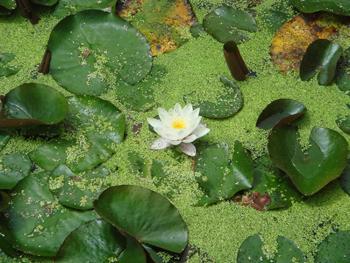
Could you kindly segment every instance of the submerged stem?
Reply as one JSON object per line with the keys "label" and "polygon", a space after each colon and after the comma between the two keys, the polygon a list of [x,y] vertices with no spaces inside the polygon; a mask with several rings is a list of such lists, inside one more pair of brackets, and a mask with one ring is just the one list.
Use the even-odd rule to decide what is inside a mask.
{"label": "submerged stem", "polygon": [[246,65],[241,55],[236,43],[232,41],[231,41],[224,44],[224,54],[226,61],[227,64],[233,78],[239,81],[242,81],[246,79],[249,72],[249,70]]}

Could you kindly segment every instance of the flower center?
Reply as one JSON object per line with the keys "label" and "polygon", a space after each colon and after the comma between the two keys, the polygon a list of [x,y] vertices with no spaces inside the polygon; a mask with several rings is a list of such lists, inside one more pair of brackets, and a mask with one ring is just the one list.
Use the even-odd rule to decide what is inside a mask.
{"label": "flower center", "polygon": [[186,128],[186,124],[184,120],[182,119],[176,119],[172,121],[172,126],[171,124],[172,128],[173,128],[178,130]]}

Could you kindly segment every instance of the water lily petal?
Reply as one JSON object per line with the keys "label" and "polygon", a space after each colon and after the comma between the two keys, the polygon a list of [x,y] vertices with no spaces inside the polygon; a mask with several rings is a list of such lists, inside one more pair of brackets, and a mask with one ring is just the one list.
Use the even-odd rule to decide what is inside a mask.
{"label": "water lily petal", "polygon": [[173,110],[174,114],[178,115],[182,115],[182,108],[180,104],[178,103],[176,103]]}
{"label": "water lily petal", "polygon": [[180,144],[183,142],[180,140],[171,140],[168,142],[172,145],[176,145],[175,146]]}
{"label": "water lily petal", "polygon": [[168,140],[167,140],[163,138],[160,138],[156,140],[152,143],[151,148],[153,150],[160,150],[168,148],[170,145],[171,147],[171,145]]}
{"label": "water lily petal", "polygon": [[159,128],[163,126],[162,122],[160,120],[153,118],[147,118],[148,123],[155,129],[155,128]]}
{"label": "water lily petal", "polygon": [[183,138],[183,143],[191,143],[197,139],[198,138],[195,134],[191,134],[191,135],[187,137],[184,139]]}
{"label": "water lily petal", "polygon": [[180,144],[180,147],[181,151],[187,155],[192,157],[196,155],[196,150],[195,146],[191,143],[184,143]]}
{"label": "water lily petal", "polygon": [[184,116],[187,115],[189,115],[193,110],[193,108],[192,104],[188,104],[183,108],[183,112]]}
{"label": "water lily petal", "polygon": [[164,123],[168,123],[170,118],[171,118],[171,117],[167,111],[163,108],[158,108],[158,113],[160,120]]}
{"label": "water lily petal", "polygon": [[197,139],[198,138],[202,137],[209,133],[210,129],[205,126],[206,125],[200,124],[199,124],[197,128],[194,130],[193,134],[196,135]]}

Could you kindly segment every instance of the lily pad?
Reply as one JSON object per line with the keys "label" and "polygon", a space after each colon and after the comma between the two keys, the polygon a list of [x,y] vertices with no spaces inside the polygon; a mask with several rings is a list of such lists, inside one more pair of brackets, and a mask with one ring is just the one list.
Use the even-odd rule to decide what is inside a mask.
{"label": "lily pad", "polygon": [[319,70],[318,79],[318,83],[321,85],[331,85],[335,79],[337,64],[343,52],[342,46],[325,39],[320,39],[313,42],[307,49],[300,66],[300,76],[302,81],[307,81],[314,77]]}
{"label": "lily pad", "polygon": [[5,133],[0,131],[0,151],[5,147],[8,142],[10,138],[10,135],[9,135]]}
{"label": "lily pad", "polygon": [[251,188],[253,180],[253,166],[251,158],[247,153],[240,142],[236,141],[235,143],[233,155],[231,156],[227,145],[223,144],[216,144],[207,146],[203,146],[199,150],[195,168],[196,172],[200,173],[200,176],[196,178],[200,188],[204,191],[204,195],[198,204],[201,205],[210,205],[222,200],[226,200],[232,198],[237,192]]}
{"label": "lily pad", "polygon": [[82,225],[68,236],[64,242],[56,258],[55,262],[69,263],[88,262],[113,262],[112,259],[117,260],[118,257],[124,249],[125,245],[125,238],[111,225],[101,220],[95,220]]}
{"label": "lily pad", "polygon": [[184,96],[184,101],[187,103],[192,103],[195,108],[200,108],[200,115],[204,117],[215,119],[222,119],[234,116],[236,114],[242,109],[243,105],[243,95],[240,90],[238,86],[236,85],[234,81],[230,80],[225,77],[221,77],[220,80],[223,84],[224,92],[220,94],[215,98],[215,102],[211,101],[202,101],[196,102],[198,96],[194,93],[189,95]]}
{"label": "lily pad", "polygon": [[257,121],[256,126],[263,129],[270,129],[276,126],[278,126],[292,123],[293,122],[304,115],[306,111],[306,107],[301,103],[295,100],[289,99],[279,99],[270,103],[262,112],[259,117]]}
{"label": "lily pad", "polygon": [[247,12],[224,5],[217,8],[206,15],[203,21],[203,26],[207,33],[211,35],[218,41],[224,43],[231,41],[238,43],[240,43],[248,38],[248,32],[257,32],[257,26],[254,18]]}
{"label": "lily pad", "polygon": [[304,152],[298,141],[297,130],[295,127],[286,127],[274,128],[269,137],[268,148],[271,159],[276,166],[286,173],[299,191],[306,196],[313,195],[329,183],[339,177],[347,164],[348,144],[344,137],[337,132],[331,129],[314,127],[312,131],[309,140],[309,147]]}
{"label": "lily pad", "polygon": [[343,56],[340,60],[338,64],[336,75],[336,83],[339,89],[343,91],[347,94],[350,95],[350,48],[349,48],[344,51]]}
{"label": "lily pad", "polygon": [[23,252],[39,256],[55,256],[66,237],[83,223],[95,219],[96,215],[92,212],[79,212],[67,209],[61,206],[50,192],[48,182],[48,176],[45,172],[34,174],[29,175],[18,184],[13,191],[12,201],[6,214],[7,218],[7,222],[10,232],[14,239],[16,247]]}
{"label": "lily pad", "polygon": [[255,262],[268,263],[270,262],[264,253],[262,249],[263,243],[259,235],[257,233],[256,235],[250,236],[246,239],[243,242],[240,247],[238,251],[237,258],[237,263],[251,263]]}
{"label": "lily pad", "polygon": [[315,263],[327,263],[331,262],[344,263],[348,263],[350,256],[350,231],[338,231],[340,232],[330,234],[324,241],[322,241],[318,248],[318,251],[315,258]]}
{"label": "lily pad", "polygon": [[[0,53],[0,77],[7,77],[16,74],[19,70],[19,69],[9,64],[15,59],[15,55],[11,53]],[[0,0],[0,8],[2,4],[2,3]],[[12,9],[10,8],[6,8],[10,10]]]}
{"label": "lily pad", "polygon": [[282,236],[278,236],[277,241],[278,245],[277,250],[277,252],[275,256],[275,261],[273,262],[280,263],[292,263],[296,262],[301,263],[307,262],[304,254],[296,244],[292,241]]}
{"label": "lily pad", "polygon": [[67,99],[61,93],[50,87],[45,85],[32,83],[26,83],[28,84],[23,84],[10,91],[3,100],[3,106],[0,119],[0,128],[18,127],[32,125],[53,125],[62,122],[66,116],[68,109]]}
{"label": "lily pad", "polygon": [[50,170],[55,168],[60,164],[65,164],[73,173],[78,173],[93,169],[110,158],[116,151],[116,145],[123,141],[126,125],[124,116],[114,105],[107,101],[95,97],[85,96],[75,96],[68,99],[69,108],[69,112],[64,124],[67,128],[65,133],[61,135],[61,139],[58,139],[49,144],[43,145],[30,154],[31,159],[42,168]]}
{"label": "lily pad", "polygon": [[347,116],[338,118],[336,121],[337,124],[340,129],[345,133],[350,134],[350,115]]}
{"label": "lily pad", "polygon": [[29,0],[35,4],[41,5],[44,6],[52,6],[56,4],[59,0]]}
{"label": "lily pad", "polygon": [[108,187],[106,180],[109,174],[109,170],[102,166],[100,166],[93,170],[82,172],[78,174],[73,173],[68,167],[64,165],[60,165],[51,173],[49,181],[49,187],[51,191],[57,198],[60,204],[70,208],[81,210],[87,210],[93,208],[93,201],[98,197],[100,193]]}
{"label": "lily pad", "polygon": [[348,159],[348,163],[341,176],[339,179],[340,180],[340,184],[343,190],[349,195],[350,195],[350,162]]}
{"label": "lily pad", "polygon": [[54,79],[63,87],[69,91],[77,94],[100,95],[106,91],[108,87],[114,86],[117,80],[121,79],[131,85],[135,84],[141,80],[150,72],[152,65],[152,58],[150,54],[150,48],[145,38],[130,24],[114,14],[97,10],[87,10],[67,17],[60,21],[53,30],[49,39],[48,48],[52,54],[50,67],[50,71]]}
{"label": "lily pad", "polygon": [[[0,253],[1,251],[3,252],[7,255],[11,257],[14,257],[19,255],[18,251],[14,249],[13,244],[12,246],[13,241],[10,236],[10,234],[8,230],[5,225],[3,216],[1,214],[0,219]],[[0,207],[1,205],[1,200],[0,202]],[[0,195],[1,197],[1,193]],[[1,208],[0,210],[1,212]]]}
{"label": "lily pad", "polygon": [[137,240],[131,237],[127,238],[126,248],[121,254],[117,262],[124,263],[134,262],[137,263],[146,263],[147,261],[145,252],[143,248]]}
{"label": "lily pad", "polygon": [[270,31],[275,32],[286,22],[292,18],[294,13],[293,10],[292,6],[290,5],[289,1],[280,1],[282,2],[277,2],[272,5],[263,16],[263,20]]}
{"label": "lily pad", "polygon": [[[9,193],[3,192],[5,191],[0,191],[0,212],[2,212],[7,209],[10,202],[10,198],[8,194]],[[1,236],[1,228],[0,230],[0,238]]]}
{"label": "lily pad", "polygon": [[60,0],[57,5],[53,14],[55,16],[61,18],[68,15],[77,13],[78,12],[85,10],[94,9],[105,9],[111,7],[115,2],[115,0],[97,0],[99,1],[93,0]]}
{"label": "lily pad", "polygon": [[291,0],[291,4],[299,10],[304,13],[315,13],[320,11],[324,11],[340,15],[349,16],[350,16],[350,2],[347,0],[306,0],[308,1],[302,0]]}
{"label": "lily pad", "polygon": [[188,231],[186,225],[178,211],[166,198],[159,194],[143,187],[122,185],[109,188],[102,193],[99,198],[94,204],[96,212],[104,219],[112,224],[122,232],[136,238],[139,243],[154,246],[172,252],[179,253],[184,250],[188,242]]}
{"label": "lily pad", "polygon": [[3,156],[0,160],[0,189],[4,190],[7,189],[11,189],[16,186],[19,181],[28,176],[30,172],[32,167],[32,163],[29,158],[25,155],[20,153],[14,153],[12,154],[8,154]]}

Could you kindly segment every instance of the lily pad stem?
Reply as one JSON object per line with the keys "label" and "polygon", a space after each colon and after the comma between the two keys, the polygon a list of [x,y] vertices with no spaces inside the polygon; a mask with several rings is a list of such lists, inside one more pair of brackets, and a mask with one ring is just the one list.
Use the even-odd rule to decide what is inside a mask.
{"label": "lily pad stem", "polygon": [[32,8],[32,4],[28,1],[30,0],[16,0],[17,5],[20,10],[22,16],[28,19],[33,25],[39,23],[37,22],[41,19],[33,12]]}
{"label": "lily pad stem", "polygon": [[249,74],[249,70],[246,65],[241,55],[237,45],[234,41],[230,41],[226,43],[225,43],[223,48],[224,50],[224,54],[226,61],[227,64],[233,78],[239,81],[242,81],[246,79],[248,74]]}

